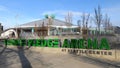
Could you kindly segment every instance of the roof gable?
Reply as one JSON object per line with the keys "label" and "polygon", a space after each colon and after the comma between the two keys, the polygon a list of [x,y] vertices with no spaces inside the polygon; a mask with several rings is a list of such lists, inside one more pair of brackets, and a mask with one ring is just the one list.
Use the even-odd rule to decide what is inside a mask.
{"label": "roof gable", "polygon": [[[44,22],[44,26],[47,26],[49,23],[49,19],[41,19],[43,20],[39,20],[26,23],[18,26],[19,27],[42,27],[42,26]],[[57,26],[63,26],[74,25],[70,23],[69,23],[56,19],[52,19],[51,22],[52,20],[52,25]]]}

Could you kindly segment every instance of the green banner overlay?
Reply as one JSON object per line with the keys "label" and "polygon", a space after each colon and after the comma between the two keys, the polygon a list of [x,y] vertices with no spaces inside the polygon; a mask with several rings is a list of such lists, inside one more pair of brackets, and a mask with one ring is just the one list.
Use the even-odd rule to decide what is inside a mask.
{"label": "green banner overlay", "polygon": [[99,41],[95,38],[96,39],[90,39],[90,38],[86,40],[84,39],[64,39],[63,43],[60,39],[26,39],[28,40],[24,39],[5,39],[4,41],[5,45],[9,45],[20,46],[29,46],[44,47],[48,47],[63,48],[71,48],[86,49],[99,49],[103,50],[101,49],[106,50],[110,50],[110,47],[106,38],[102,38],[100,42],[97,42]]}

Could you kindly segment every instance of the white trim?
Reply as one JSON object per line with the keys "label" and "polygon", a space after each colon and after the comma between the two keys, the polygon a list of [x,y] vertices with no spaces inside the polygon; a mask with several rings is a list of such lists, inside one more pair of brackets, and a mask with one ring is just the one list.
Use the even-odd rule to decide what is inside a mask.
{"label": "white trim", "polygon": [[[50,27],[63,28],[78,28],[80,26],[62,26],[50,25]],[[16,28],[31,28],[36,26],[19,26]],[[38,27],[37,25],[36,27]],[[46,25],[46,27],[47,27],[47,26]]]}
{"label": "white trim", "polygon": [[51,27],[62,28],[78,28],[80,26],[60,26],[50,25]]}

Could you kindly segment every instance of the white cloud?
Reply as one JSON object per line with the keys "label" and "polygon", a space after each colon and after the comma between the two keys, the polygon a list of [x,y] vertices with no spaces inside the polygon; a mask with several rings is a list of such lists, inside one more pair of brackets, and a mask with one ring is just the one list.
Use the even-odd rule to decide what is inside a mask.
{"label": "white cloud", "polygon": [[111,21],[113,24],[114,25],[120,26],[120,22],[119,24],[120,20],[119,18],[120,14],[120,7],[119,9],[120,5],[116,5],[118,6],[114,6],[109,8],[105,8],[103,9],[103,13],[106,14],[107,13],[111,20]]}
{"label": "white cloud", "polygon": [[[59,19],[65,21],[65,17],[68,13],[69,11],[72,15],[73,20],[72,18],[72,20],[73,24],[77,24],[77,21],[82,18],[80,17],[83,15],[83,12],[70,10],[54,10],[52,11],[47,11],[42,13],[41,15],[45,15],[48,14],[49,15],[54,14],[58,20]],[[88,15],[88,13],[84,13],[86,15]]]}
{"label": "white cloud", "polygon": [[120,12],[120,7],[116,6],[117,7],[105,8],[104,7],[103,11],[110,12],[118,12],[116,13]]}
{"label": "white cloud", "polygon": [[8,10],[7,7],[0,5],[0,11],[7,11]]}
{"label": "white cloud", "polygon": [[[67,15],[68,12],[71,12],[73,16],[81,16],[83,13],[83,12],[76,11],[66,10],[54,10],[52,11],[47,11],[42,13],[42,15],[48,14],[48,15],[52,14],[63,15]],[[89,14],[87,13],[85,13],[85,14]]]}

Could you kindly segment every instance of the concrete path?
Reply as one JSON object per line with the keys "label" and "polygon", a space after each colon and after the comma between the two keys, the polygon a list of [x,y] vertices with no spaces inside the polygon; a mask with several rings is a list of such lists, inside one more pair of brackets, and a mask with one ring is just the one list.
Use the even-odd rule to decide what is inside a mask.
{"label": "concrete path", "polygon": [[0,68],[117,68],[113,66],[112,66],[105,64],[107,65],[100,63],[102,64],[98,63],[96,62],[98,61],[93,61],[82,57],[78,57],[73,55],[66,54],[62,54],[48,53],[35,52],[30,50],[24,50],[21,48],[16,48],[12,49],[10,48],[6,48],[4,52],[1,54],[0,55]]}

